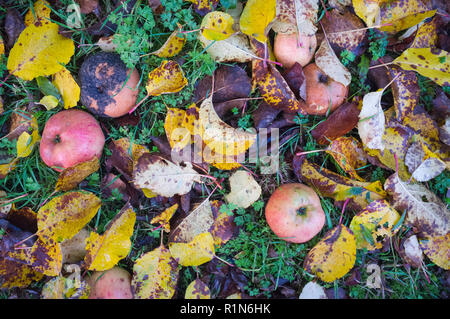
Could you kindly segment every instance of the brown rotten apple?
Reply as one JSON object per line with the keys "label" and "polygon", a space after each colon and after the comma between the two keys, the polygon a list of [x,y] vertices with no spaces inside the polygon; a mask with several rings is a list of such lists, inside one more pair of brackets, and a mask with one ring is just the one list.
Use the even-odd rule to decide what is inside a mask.
{"label": "brown rotten apple", "polygon": [[300,183],[291,183],[282,185],[276,189],[269,199],[265,209],[265,215],[267,223],[274,233],[282,239],[294,243],[303,243],[308,241],[318,234],[324,225],[325,221],[325,214],[321,206],[319,197],[312,188]]}
{"label": "brown rotten apple", "polygon": [[293,66],[296,62],[303,66],[307,65],[313,57],[316,49],[317,44],[316,35],[308,36],[301,34],[297,35],[296,33],[292,34],[285,34],[279,33],[275,36],[274,43],[274,53],[276,60],[282,64],[284,68],[289,68]]}
{"label": "brown rotten apple", "polygon": [[99,124],[95,118],[90,114],[80,110],[73,109],[59,112],[50,117],[46,123],[42,134],[42,138],[40,144],[40,155],[44,163],[58,171],[92,159],[95,156],[100,158],[105,141],[105,137]]}
{"label": "brown rotten apple", "polygon": [[328,111],[332,112],[344,102],[348,93],[348,87],[332,79],[321,70],[315,63],[311,63],[304,68],[303,71],[305,76],[306,86],[306,106],[305,111],[311,115],[325,115]]}
{"label": "brown rotten apple", "polygon": [[81,101],[92,113],[101,116],[117,118],[126,114],[135,106],[139,91],[138,86],[140,79],[140,75],[136,69],[127,69],[126,65],[123,63],[118,54],[106,52],[101,52],[87,58],[81,66],[79,75],[81,83]]}

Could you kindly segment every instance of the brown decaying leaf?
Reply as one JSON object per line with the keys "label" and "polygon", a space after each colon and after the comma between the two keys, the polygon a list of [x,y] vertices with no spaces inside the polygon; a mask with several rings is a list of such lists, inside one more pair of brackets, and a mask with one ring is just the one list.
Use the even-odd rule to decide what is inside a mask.
{"label": "brown decaying leaf", "polygon": [[193,3],[193,6],[196,13],[202,16],[206,15],[209,12],[214,11],[218,4],[220,0],[185,0]]}
{"label": "brown decaying leaf", "polygon": [[[364,23],[354,14],[347,9],[340,11],[335,9],[328,12],[329,13],[320,20],[325,33],[331,46],[339,57],[342,51],[346,50],[353,53],[356,56],[361,55],[364,51],[367,44],[366,37],[366,32]],[[356,31],[361,28],[363,30]]]}
{"label": "brown decaying leaf", "polygon": [[308,35],[314,35],[318,29],[315,25],[317,18],[317,13],[319,8],[317,0],[309,0],[305,1],[295,0],[278,0],[276,3],[276,17],[272,27],[275,32],[290,34],[299,32]]}
{"label": "brown decaying leaf", "polygon": [[7,40],[6,45],[8,48],[12,48],[17,39],[21,33],[25,28],[24,20],[17,9],[11,9],[11,8],[7,10],[4,23],[4,30],[7,36]]}
{"label": "brown decaying leaf", "polygon": [[214,85],[212,82],[212,76],[206,76],[196,83],[193,97],[193,101],[197,104],[211,94],[213,94],[212,100],[214,104],[240,98],[247,98],[251,92],[251,80],[244,69],[236,65],[231,66],[229,65],[220,65],[214,72]]}
{"label": "brown decaying leaf", "polygon": [[82,181],[87,177],[98,170],[100,167],[100,162],[97,157],[93,157],[91,160],[81,163],[63,170],[60,174],[56,183],[55,190],[57,191],[61,191],[65,192],[73,189]]}
{"label": "brown decaying leaf", "polygon": [[335,160],[341,168],[349,174],[351,178],[361,181],[365,181],[358,175],[356,168],[357,169],[363,166],[367,163],[367,159],[363,150],[361,142],[353,137],[343,137],[338,138],[330,143],[327,149],[327,153],[331,155]]}
{"label": "brown decaying leaf", "polygon": [[306,96],[306,86],[305,77],[302,66],[299,63],[295,62],[293,66],[288,69],[282,69],[281,73],[283,77],[297,98],[298,100],[302,96]]}
{"label": "brown decaying leaf", "polygon": [[405,164],[415,180],[422,182],[430,180],[434,178],[443,172],[446,168],[446,163],[439,158],[438,156],[431,152],[425,144],[421,142],[413,142],[409,147],[406,153],[405,158]]}
{"label": "brown decaying leaf", "polygon": [[99,1],[97,0],[76,0],[77,2],[80,6],[80,12],[83,14],[88,14],[94,11],[99,9]]}
{"label": "brown decaying leaf", "polygon": [[[275,108],[291,113],[299,112],[303,114],[307,114],[304,110],[306,107],[304,100],[298,100],[286,81],[277,69],[272,63],[268,63],[263,60],[256,59],[252,61],[252,74],[254,83],[256,83],[263,98],[268,104]],[[253,39],[250,44],[254,45],[259,57],[264,58],[264,45]]]}
{"label": "brown decaying leaf", "polygon": [[346,102],[340,106],[324,121],[319,123],[311,132],[311,134],[316,140],[320,144],[327,144],[331,141],[350,132],[357,124],[359,120],[359,115],[360,111],[357,104],[353,102]]}

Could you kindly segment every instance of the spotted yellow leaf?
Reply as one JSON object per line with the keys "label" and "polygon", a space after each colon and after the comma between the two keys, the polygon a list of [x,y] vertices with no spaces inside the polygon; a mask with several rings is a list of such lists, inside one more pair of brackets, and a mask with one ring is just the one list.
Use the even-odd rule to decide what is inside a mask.
{"label": "spotted yellow leaf", "polygon": [[426,256],[434,263],[440,267],[446,270],[450,270],[450,232],[445,235],[427,237],[419,241],[421,248]]}
{"label": "spotted yellow leaf", "polygon": [[32,283],[41,280],[45,275],[37,271],[32,267],[20,261],[10,257],[11,251],[7,255],[0,258],[0,280],[2,288],[14,288],[12,287],[24,288],[28,286]]}
{"label": "spotted yellow leaf", "polygon": [[40,141],[40,137],[39,133],[37,129],[34,129],[32,133],[30,134],[26,132],[23,132],[19,137],[17,141],[17,157],[20,158],[26,157],[30,155],[34,148],[35,144],[39,141]]}
{"label": "spotted yellow leaf", "polygon": [[92,193],[84,191],[75,191],[62,194],[53,198],[40,208],[37,213],[37,220],[38,230],[37,235],[44,241],[53,240],[57,242],[61,242],[74,236],[96,215],[101,205],[101,200]]}
{"label": "spotted yellow leaf", "polygon": [[178,208],[178,204],[175,204],[170,207],[152,219],[151,222],[153,224],[157,223],[161,224],[163,228],[166,232],[170,232],[170,224],[169,222],[173,215],[176,211]]}
{"label": "spotted yellow leaf", "polygon": [[409,48],[402,52],[403,53],[392,62],[398,64],[402,69],[416,71],[422,75],[429,78],[441,86],[450,86],[450,55],[447,51],[435,48]]}
{"label": "spotted yellow leaf", "polygon": [[109,269],[115,266],[118,261],[126,257],[130,251],[131,247],[131,242],[130,238],[133,233],[136,215],[130,204],[126,204],[121,210],[108,224],[104,233],[100,235],[95,232],[91,232],[90,236],[86,240],[86,249],[87,253],[84,260],[89,270],[100,271]]}
{"label": "spotted yellow leaf", "polygon": [[49,20],[51,12],[50,6],[48,2],[44,0],[37,0],[34,4],[32,9],[30,8],[25,16],[25,21],[24,19],[25,26],[28,26],[35,23],[36,22],[41,19],[45,20]]}
{"label": "spotted yellow leaf", "polygon": [[30,25],[23,30],[10,52],[7,65],[7,69],[14,75],[24,80],[31,80],[40,76],[48,76],[58,72],[64,68],[63,64],[67,64],[74,53],[75,49],[73,40],[65,37],[59,34],[59,25],[48,21],[39,21]]}
{"label": "spotted yellow leaf", "polygon": [[168,108],[167,111],[164,126],[167,138],[171,147],[175,151],[179,151],[192,142],[191,135],[188,129],[184,127],[186,115],[186,111],[178,108]]}
{"label": "spotted yellow leaf", "polygon": [[211,260],[215,255],[214,243],[214,239],[210,232],[206,232],[195,236],[193,240],[187,243],[169,243],[169,249],[170,253],[175,260],[182,266],[197,266],[205,263]]}
{"label": "spotted yellow leaf", "polygon": [[175,30],[169,37],[163,45],[156,51],[152,52],[153,55],[164,58],[168,58],[172,57],[176,55],[183,49],[184,45],[186,42],[186,36],[179,31],[180,30]]}
{"label": "spotted yellow leaf", "polygon": [[367,161],[361,142],[353,137],[342,136],[332,141],[328,147],[326,152],[332,156],[340,167],[353,178],[359,181],[364,181],[358,174],[356,169],[357,169],[366,165]]}
{"label": "spotted yellow leaf", "polygon": [[185,292],[185,299],[211,299],[211,293],[209,288],[204,282],[197,278],[188,285]]}
{"label": "spotted yellow leaf", "polygon": [[326,282],[331,282],[342,277],[346,274],[353,268],[356,258],[356,244],[355,237],[352,232],[345,225],[339,225],[326,233],[324,237],[310,250],[305,258],[304,265],[304,269],[309,273],[314,274],[322,280]]}
{"label": "spotted yellow leaf", "polygon": [[146,88],[148,95],[153,96],[158,96],[162,94],[174,93],[178,92],[182,89],[187,85],[187,81],[181,68],[175,61],[167,60],[162,62],[160,66],[149,73]]}
{"label": "spotted yellow leaf", "polygon": [[177,263],[172,257],[168,249],[163,246],[160,246],[155,249],[146,253],[137,259],[133,267],[132,285],[134,292],[134,297],[137,299],[170,299],[174,295],[179,277],[179,268]]}
{"label": "spotted yellow leaf", "polygon": [[393,229],[400,219],[399,213],[393,208],[389,204],[386,200],[377,200],[372,202],[363,210],[353,217],[349,227],[353,232],[355,236],[357,249],[361,249],[366,248],[370,250],[380,249],[386,239],[391,238],[398,228]]}
{"label": "spotted yellow leaf", "polygon": [[201,24],[201,32],[204,37],[208,40],[214,40],[219,41],[224,40],[231,36],[234,32],[232,26],[234,23],[233,17],[226,13],[218,11],[207,13],[204,17]]}
{"label": "spotted yellow leaf", "polygon": [[68,191],[73,189],[82,181],[87,177],[98,170],[100,167],[100,163],[98,158],[95,155],[91,160],[77,164],[77,165],[64,169],[60,174],[56,183],[55,188],[56,191]]}

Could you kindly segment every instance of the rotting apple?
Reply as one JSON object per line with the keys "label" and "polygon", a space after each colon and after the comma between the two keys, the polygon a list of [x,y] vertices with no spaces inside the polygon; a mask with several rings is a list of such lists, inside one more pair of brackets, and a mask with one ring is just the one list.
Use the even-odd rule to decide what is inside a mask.
{"label": "rotting apple", "polygon": [[105,141],[105,137],[97,120],[90,114],[84,111],[74,109],[59,112],[50,117],[46,123],[43,131],[40,146],[40,155],[45,164],[59,172],[64,169],[92,159],[95,155],[99,159],[102,153]]}
{"label": "rotting apple", "polygon": [[332,79],[327,75],[314,63],[309,63],[303,70],[305,76],[306,86],[306,106],[305,111],[311,115],[324,115],[332,112],[344,102],[348,94],[348,87]]}
{"label": "rotting apple", "polygon": [[277,33],[274,40],[274,53],[276,60],[282,64],[284,68],[290,68],[297,62],[303,67],[309,63],[313,57],[317,46],[317,41],[315,35],[309,36],[295,33],[289,34]]}
{"label": "rotting apple", "polygon": [[126,270],[118,266],[114,266],[114,267],[105,271],[97,271],[92,273],[86,280],[90,287],[90,292],[89,299],[133,299],[133,295],[131,285],[131,274]]}
{"label": "rotting apple", "polygon": [[101,52],[87,58],[81,66],[79,74],[81,85],[81,102],[93,113],[100,116],[116,118],[125,115],[135,106],[139,91],[138,86],[140,79],[139,72],[135,69],[128,69],[118,54],[109,52]]}
{"label": "rotting apple", "polygon": [[288,183],[280,186],[273,192],[267,203],[265,210],[265,215],[268,225],[277,236],[286,241],[294,243],[303,243],[308,241],[318,234],[323,227],[325,222],[325,214],[321,206],[319,197],[311,187],[300,183]]}

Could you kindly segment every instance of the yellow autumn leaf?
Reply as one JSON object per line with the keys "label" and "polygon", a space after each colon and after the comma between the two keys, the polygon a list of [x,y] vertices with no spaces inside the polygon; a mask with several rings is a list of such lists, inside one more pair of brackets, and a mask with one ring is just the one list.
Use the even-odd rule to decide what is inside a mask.
{"label": "yellow autumn leaf", "polygon": [[44,277],[44,274],[38,272],[32,267],[22,262],[9,257],[11,250],[7,255],[0,259],[0,276],[1,288],[11,288],[15,287],[22,288],[28,287],[31,283],[36,282],[40,280]]}
{"label": "yellow autumn leaf", "polygon": [[151,220],[151,224],[159,223],[166,232],[170,232],[170,224],[169,222],[173,215],[176,211],[178,208],[178,204],[174,204],[155,217]]}
{"label": "yellow autumn leaf", "polygon": [[4,53],[5,53],[5,49],[4,42],[3,38],[0,35],[0,62],[2,61]]}
{"label": "yellow autumn leaf", "polygon": [[234,23],[234,20],[232,16],[226,13],[218,11],[207,13],[202,20],[201,27],[201,32],[204,37],[208,40],[213,40],[220,41],[226,39],[235,33],[232,27]]}
{"label": "yellow autumn leaf", "polygon": [[435,48],[409,48],[402,52],[403,53],[392,62],[398,65],[403,69],[415,71],[424,76],[429,78],[441,86],[450,86],[450,55],[447,51]]}
{"label": "yellow autumn leaf", "polygon": [[80,98],[80,88],[68,69],[64,68],[58,72],[53,75],[52,80],[53,85],[57,88],[61,95],[63,99],[65,110],[76,106]]}
{"label": "yellow autumn leaf", "polygon": [[40,137],[39,133],[37,129],[33,129],[33,131],[30,136],[27,132],[23,132],[19,137],[17,141],[17,158],[21,158],[29,156],[33,150],[35,144],[39,141],[40,141]]}
{"label": "yellow autumn leaf", "polygon": [[427,237],[423,239],[419,240],[420,246],[426,256],[434,263],[441,268],[448,270],[450,269],[450,233],[447,233],[446,235]]}
{"label": "yellow autumn leaf", "polygon": [[56,183],[55,188],[56,191],[68,191],[73,189],[82,181],[87,177],[98,170],[100,167],[100,161],[95,155],[91,160],[77,164],[77,165],[64,169],[60,174]]}
{"label": "yellow autumn leaf", "polygon": [[180,30],[175,30],[169,37],[163,45],[158,50],[151,53],[151,54],[164,58],[168,58],[172,57],[176,55],[183,49],[184,45],[186,42],[186,36],[179,31]]}
{"label": "yellow autumn leaf", "polygon": [[186,116],[186,111],[178,108],[168,108],[167,111],[164,126],[167,138],[171,147],[175,151],[179,151],[192,142],[191,135],[188,129],[184,127]]}
{"label": "yellow autumn leaf", "polygon": [[[256,141],[256,133],[249,133],[249,132],[234,128],[222,121],[214,109],[211,96],[203,101],[199,109],[200,134],[205,144],[209,149],[209,154],[204,151],[203,158],[207,157],[207,162],[222,163],[227,163],[227,158],[242,154]],[[208,159],[207,154],[211,156]]]}
{"label": "yellow autumn leaf", "polygon": [[175,93],[180,91],[187,85],[187,81],[181,68],[175,61],[167,60],[162,62],[160,66],[149,73],[146,88],[147,92],[149,96],[158,96],[162,94]]}
{"label": "yellow autumn leaf", "polygon": [[380,5],[386,0],[352,0],[353,7],[357,16],[363,20],[367,25],[369,27],[373,26],[376,20],[380,13]]}
{"label": "yellow autumn leaf", "polygon": [[56,276],[60,274],[62,266],[62,253],[60,244],[51,239],[44,241],[38,238],[30,249],[26,249],[14,250],[8,257],[26,264],[36,271],[48,276]]}
{"label": "yellow autumn leaf", "polygon": [[75,191],[62,194],[53,198],[40,208],[37,214],[37,223],[38,229],[37,234],[43,241],[52,240],[57,242],[61,242],[66,239],[69,239],[78,233],[97,213],[101,205],[101,200],[92,193],[83,191]]}
{"label": "yellow autumn leaf", "polygon": [[436,10],[431,10],[430,2],[426,0],[396,0],[392,1],[384,1],[380,4],[379,19],[376,20],[382,26],[379,30],[390,32],[398,32],[409,28],[418,24],[425,19],[433,16],[436,12]]}
{"label": "yellow autumn leaf", "polygon": [[57,276],[46,282],[42,289],[41,294],[41,299],[88,299],[90,292],[90,287],[85,280],[77,281],[76,279],[68,278],[61,276]]}
{"label": "yellow autumn leaf", "polygon": [[340,167],[353,178],[359,181],[364,181],[357,173],[356,169],[366,165],[367,161],[361,142],[353,137],[347,137],[343,136],[336,139],[332,141],[326,150],[327,153],[331,155]]}
{"label": "yellow autumn leaf", "polygon": [[326,282],[332,282],[342,277],[346,274],[353,268],[356,258],[356,244],[355,237],[352,232],[345,226],[340,224],[326,233],[322,239],[310,250],[305,258],[304,265],[304,269],[309,273],[314,274],[322,280]]}
{"label": "yellow autumn leaf", "polygon": [[32,9],[30,8],[25,16],[24,22],[26,27],[34,23],[41,19],[44,20],[49,20],[51,12],[50,6],[48,2],[44,0],[37,0],[34,4]]}
{"label": "yellow autumn leaf", "polygon": [[155,249],[146,253],[137,259],[133,267],[133,275],[131,284],[134,291],[134,297],[137,299],[170,299],[174,295],[176,288],[179,275],[179,268],[177,263],[172,257],[168,249],[161,245]]}
{"label": "yellow autumn leaf", "polygon": [[193,240],[187,243],[169,243],[169,251],[172,256],[180,265],[185,266],[198,266],[207,262],[211,260],[215,255],[214,243],[214,239],[210,232],[199,233]]}
{"label": "yellow autumn leaf", "polygon": [[393,229],[400,219],[399,213],[393,208],[389,204],[386,200],[377,200],[372,202],[363,210],[353,217],[349,227],[355,236],[357,249],[367,248],[369,250],[381,249],[385,240],[393,236],[398,229]]}
{"label": "yellow autumn leaf", "polygon": [[204,282],[197,278],[188,285],[185,292],[185,299],[211,299],[211,293],[209,288]]}
{"label": "yellow autumn leaf", "polygon": [[242,12],[240,19],[240,28],[241,32],[249,36],[254,38],[258,41],[262,43],[266,43],[267,41],[268,26],[274,19],[276,15],[276,0],[248,0]]}
{"label": "yellow autumn leaf", "polygon": [[58,72],[64,68],[63,65],[68,63],[75,51],[75,47],[72,39],[67,38],[59,34],[59,28],[58,24],[47,21],[40,21],[25,28],[20,35],[10,52],[7,65],[7,69],[14,75],[24,80],[31,80],[39,76],[48,76]]}
{"label": "yellow autumn leaf", "polygon": [[58,98],[52,95],[45,95],[39,102],[39,104],[43,105],[47,110],[50,110],[58,106],[59,102]]}
{"label": "yellow autumn leaf", "polygon": [[0,164],[0,178],[5,178],[8,173],[15,169],[18,159],[19,158],[14,158],[8,163],[4,164]]}
{"label": "yellow autumn leaf", "polygon": [[100,271],[109,269],[115,266],[118,261],[126,257],[130,251],[131,247],[131,242],[130,238],[133,233],[136,219],[136,215],[130,204],[126,204],[121,210],[108,224],[104,233],[100,235],[95,232],[91,232],[90,236],[86,240],[86,249],[87,253],[84,260],[89,270]]}

